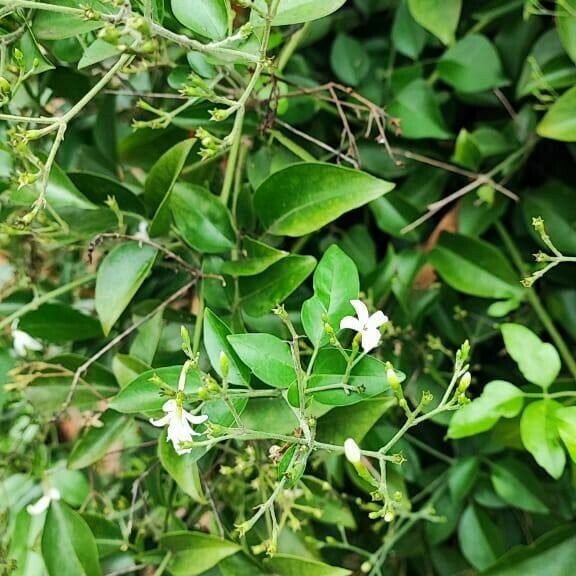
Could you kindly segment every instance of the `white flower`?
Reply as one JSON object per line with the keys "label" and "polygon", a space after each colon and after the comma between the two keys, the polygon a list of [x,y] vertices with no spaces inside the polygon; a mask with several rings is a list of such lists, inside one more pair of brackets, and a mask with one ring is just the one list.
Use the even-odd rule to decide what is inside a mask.
{"label": "white flower", "polygon": [[18,324],[16,320],[12,325],[13,348],[17,355],[21,357],[25,357],[28,351],[39,351],[43,348],[42,344],[27,333],[17,328]]}
{"label": "white flower", "polygon": [[140,221],[138,227],[138,231],[135,233],[133,237],[141,241],[148,241],[150,240],[148,232],[148,224],[145,220],[141,220],[143,221]]}
{"label": "white flower", "polygon": [[38,515],[42,514],[46,510],[47,510],[53,500],[60,500],[61,496],[60,492],[56,488],[51,488],[35,503],[27,506],[26,511],[31,515]]}
{"label": "white flower", "polygon": [[376,312],[370,316],[366,306],[361,300],[351,300],[350,302],[356,311],[357,317],[349,316],[344,317],[340,324],[340,329],[351,329],[356,331],[361,334],[362,340],[362,348],[366,353],[378,346],[380,342],[381,336],[379,328],[388,321],[388,317],[381,311]]}
{"label": "white flower", "polygon": [[191,448],[182,448],[180,443],[192,441],[193,436],[201,435],[192,429],[191,424],[200,424],[204,422],[209,418],[206,415],[198,416],[193,415],[188,412],[174,399],[170,399],[164,403],[162,409],[166,414],[158,420],[150,419],[151,424],[158,427],[168,426],[167,435],[167,441],[171,441],[177,454],[180,455],[191,452]]}
{"label": "white flower", "polygon": [[358,445],[352,438],[348,438],[344,443],[344,452],[345,456],[349,462],[355,465],[361,463],[361,451]]}

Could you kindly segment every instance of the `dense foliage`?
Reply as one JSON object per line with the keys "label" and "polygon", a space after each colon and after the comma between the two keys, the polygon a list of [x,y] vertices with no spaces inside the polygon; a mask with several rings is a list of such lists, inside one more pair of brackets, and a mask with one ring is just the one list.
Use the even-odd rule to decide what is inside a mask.
{"label": "dense foliage", "polygon": [[576,565],[576,289],[574,267],[576,260],[576,0],[559,0],[0,0],[0,456],[0,573],[24,576],[172,575],[177,576],[280,576],[409,575],[570,576]]}

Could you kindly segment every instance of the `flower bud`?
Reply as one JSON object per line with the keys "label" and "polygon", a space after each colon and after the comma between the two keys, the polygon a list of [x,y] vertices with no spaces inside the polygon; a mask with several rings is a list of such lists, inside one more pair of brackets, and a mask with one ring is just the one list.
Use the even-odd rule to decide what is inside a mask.
{"label": "flower bud", "polygon": [[395,516],[395,514],[393,510],[387,510],[384,515],[384,521],[388,523],[392,522],[394,520]]}
{"label": "flower bud", "polygon": [[229,371],[229,361],[228,357],[225,353],[224,351],[221,351],[219,359],[221,372],[222,376],[226,379],[228,377]]}
{"label": "flower bud", "polygon": [[360,464],[362,456],[360,448],[357,444],[352,438],[348,438],[344,443],[344,450],[345,456],[349,462],[355,465]]}
{"label": "flower bud", "polygon": [[466,391],[469,387],[471,382],[471,375],[469,371],[466,371],[461,378],[458,387],[458,391],[462,393]]}

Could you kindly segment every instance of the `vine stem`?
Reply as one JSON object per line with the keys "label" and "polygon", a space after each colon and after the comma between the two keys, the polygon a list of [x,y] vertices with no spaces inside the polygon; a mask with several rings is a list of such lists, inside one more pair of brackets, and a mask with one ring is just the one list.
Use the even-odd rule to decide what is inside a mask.
{"label": "vine stem", "polygon": [[[532,288],[527,288],[526,291],[528,301],[552,339],[572,376],[576,381],[576,362],[565,341],[560,333],[555,326],[553,321],[543,305],[536,291]],[[505,227],[500,222],[496,222],[496,228],[499,234],[507,248],[517,268],[522,276],[526,276],[527,272],[526,266],[518,249]]]}

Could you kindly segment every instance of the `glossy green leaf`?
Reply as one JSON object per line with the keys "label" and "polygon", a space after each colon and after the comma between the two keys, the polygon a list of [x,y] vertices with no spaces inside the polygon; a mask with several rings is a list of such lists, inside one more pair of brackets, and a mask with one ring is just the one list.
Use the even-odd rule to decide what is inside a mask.
{"label": "glossy green leaf", "polygon": [[341,319],[347,315],[356,315],[350,301],[358,298],[360,287],[358,273],[355,263],[335,243],[325,252],[316,269],[313,276],[314,296],[303,304],[301,316],[304,330],[315,347],[329,340],[324,328],[326,320],[336,332],[339,332]]}
{"label": "glossy green leaf", "polygon": [[493,522],[485,511],[471,503],[462,515],[458,529],[458,535],[463,554],[472,565],[479,570],[484,570],[491,566],[502,553],[504,549],[503,536],[498,528]]}
{"label": "glossy green leaf", "polygon": [[527,450],[531,453],[537,463],[549,473],[553,478],[558,479],[563,473],[566,462],[566,456],[562,446],[556,418],[556,414],[563,406],[558,402],[551,400],[541,400],[529,404],[523,412],[520,423],[520,431],[522,442]]}
{"label": "glossy green leaf", "polygon": [[245,259],[234,260],[225,262],[221,268],[221,273],[237,276],[251,276],[256,275],[264,271],[277,262],[290,254],[283,250],[279,250],[256,240],[246,237],[243,241],[243,251]]}
{"label": "glossy green leaf", "polygon": [[280,0],[279,4],[273,24],[277,26],[304,23],[322,18],[338,10],[347,0],[323,0],[321,3],[316,0]]}
{"label": "glossy green leaf", "polygon": [[500,326],[507,351],[517,364],[524,377],[530,382],[546,389],[556,380],[561,368],[560,357],[557,350],[552,344],[544,342],[528,328],[519,324],[506,323]]}
{"label": "glossy green leaf", "polygon": [[[109,408],[123,413],[156,412],[160,411],[167,398],[161,393],[164,386],[174,391],[178,389],[178,382],[182,366],[169,366],[150,370],[141,374],[109,401]],[[191,369],[187,375],[185,391],[189,393],[199,389],[203,385],[198,371]]]}
{"label": "glossy green leaf", "polygon": [[448,471],[448,484],[451,496],[457,502],[463,501],[472,489],[478,477],[480,461],[476,456],[469,456],[457,459]]}
{"label": "glossy green leaf", "polygon": [[576,62],[576,0],[560,0],[556,2],[556,24],[559,36],[566,51],[573,61]]}
{"label": "glossy green leaf", "polygon": [[185,493],[195,502],[202,504],[206,502],[198,468],[196,463],[197,459],[203,455],[206,449],[201,448],[194,448],[190,453],[178,455],[173,446],[172,442],[167,441],[167,434],[165,429],[158,440],[158,457],[163,467]]}
{"label": "glossy green leaf", "polygon": [[571,406],[558,409],[558,410],[555,414],[557,428],[561,439],[566,447],[573,462],[576,462],[576,407]]}
{"label": "glossy green leaf", "polygon": [[266,563],[274,572],[277,576],[350,576],[352,573],[348,570],[332,566],[315,560],[302,558],[283,554],[277,554]]}
{"label": "glossy green leaf", "polygon": [[529,512],[543,514],[547,513],[549,510],[547,506],[540,496],[543,489],[530,468],[518,460],[510,459],[501,460],[491,465],[491,473],[490,478],[495,491],[502,499],[513,506]]}
{"label": "glossy green leaf", "polygon": [[409,139],[421,139],[425,138],[448,139],[451,135],[447,128],[433,90],[424,79],[416,79],[400,90],[387,109],[389,115],[400,120],[399,130],[402,136]]}
{"label": "glossy green leaf", "polygon": [[218,198],[207,190],[198,186],[183,186],[175,186],[170,202],[172,213],[177,229],[185,241],[201,253],[220,253],[228,251],[235,246],[235,235],[232,225],[230,213]]}
{"label": "glossy green leaf", "polygon": [[576,142],[576,87],[573,87],[562,95],[551,107],[538,125],[537,130],[538,134],[543,137],[568,142]]}
{"label": "glossy green leaf", "polygon": [[155,261],[157,253],[155,248],[145,245],[141,246],[136,242],[126,242],[117,246],[104,258],[99,267],[97,275],[95,291],[95,306],[105,334],[108,334],[113,326],[122,314],[150,272]]}
{"label": "glossy green leaf", "polygon": [[144,363],[151,365],[159,345],[163,327],[163,313],[160,311],[138,328],[138,332],[130,347],[130,356],[138,359]]}
{"label": "glossy green leaf", "polygon": [[230,5],[228,0],[171,0],[172,11],[179,22],[197,34],[212,40],[222,40],[227,36],[230,13]]}
{"label": "glossy green leaf", "polygon": [[78,63],[78,69],[81,69],[89,67],[120,54],[118,47],[101,39],[96,39],[91,45],[87,47]]}
{"label": "glossy green leaf", "polygon": [[224,559],[240,551],[240,546],[235,543],[199,532],[175,532],[162,535],[160,540],[161,546],[164,550],[173,552],[168,566],[171,574],[175,576],[196,576],[210,569]]}
{"label": "glossy green leaf", "polygon": [[392,29],[392,39],[394,46],[398,52],[414,60],[418,58],[424,47],[428,38],[428,34],[415,20],[408,7],[407,0],[402,0],[397,9]]}
{"label": "glossy green leaf", "polygon": [[311,273],[316,265],[316,260],[310,256],[291,255],[276,263],[259,275],[243,278],[239,281],[242,308],[248,314],[254,316],[260,316],[270,312],[275,307],[284,302],[287,297],[298,288]]}
{"label": "glossy green leaf", "polygon": [[[82,17],[54,11],[39,11],[34,18],[33,26],[33,30],[36,36],[40,40],[55,40],[69,38],[95,30],[103,26],[104,22],[100,20],[89,20]],[[111,7],[98,0],[88,0],[82,5],[103,12],[109,12]],[[62,6],[77,8],[79,4],[74,0],[49,0],[49,3]]]}
{"label": "glossy green leaf", "polygon": [[83,436],[75,443],[68,459],[68,467],[74,470],[84,468],[101,460],[128,429],[132,423],[129,419],[113,412],[107,411],[100,417],[101,427],[94,427],[88,428]]}
{"label": "glossy green leaf", "polygon": [[394,185],[361,172],[333,165],[318,163],[303,163],[290,166],[273,174],[264,181],[257,190],[254,197],[254,207],[259,218],[268,233],[297,237],[310,233],[333,221],[345,213],[361,206],[393,189]]}
{"label": "glossy green leaf", "polygon": [[144,199],[153,211],[154,216],[149,228],[149,234],[154,237],[168,232],[170,225],[170,209],[172,192],[196,139],[188,139],[178,143],[162,155],[153,166],[146,178],[144,192]]}
{"label": "glossy green leaf", "polygon": [[228,338],[231,334],[229,327],[213,312],[209,309],[205,309],[203,329],[204,335],[204,344],[212,366],[215,371],[222,377],[221,354],[224,353],[228,359],[229,370],[228,375],[228,381],[233,384],[241,384],[248,385],[250,378],[250,370],[241,360],[228,340]]}
{"label": "glossy green leaf", "polygon": [[368,54],[361,43],[355,39],[345,34],[339,34],[336,38],[332,46],[330,57],[331,65],[332,69],[342,83],[352,86],[356,86],[365,78],[369,71],[370,67],[370,59]]}
{"label": "glossy green leaf", "polygon": [[279,388],[288,388],[296,379],[296,375],[290,345],[286,342],[272,335],[266,334],[238,334],[228,336],[228,341],[243,362],[251,369],[255,376],[267,384]]}
{"label": "glossy green leaf", "polygon": [[408,5],[411,13],[415,20],[424,28],[440,39],[443,43],[447,45],[453,42],[460,17],[462,2],[461,0],[408,0]]}
{"label": "glossy green leaf", "polygon": [[56,303],[45,303],[35,310],[23,316],[19,322],[19,328],[34,337],[55,343],[60,343],[86,340],[102,336],[102,330],[98,320],[64,304]]}
{"label": "glossy green leaf", "polygon": [[446,283],[456,290],[472,295],[485,298],[507,299],[515,297],[519,298],[524,293],[518,277],[501,251],[484,241],[456,234],[445,233],[441,235],[437,245],[429,255],[429,260]]}
{"label": "glossy green leaf", "polygon": [[101,576],[102,572],[100,567],[95,539],[88,526],[79,514],[62,502],[58,501],[52,501],[47,515],[42,538],[42,554],[50,576]]}
{"label": "glossy green leaf", "polygon": [[[504,76],[499,56],[495,48],[486,37],[478,34],[472,34],[466,36],[446,52],[439,61],[437,70],[440,78],[461,92],[478,92],[495,88],[508,83]],[[469,66],[472,61],[475,66]]]}
{"label": "glossy green leaf", "polygon": [[482,433],[492,428],[501,417],[512,418],[518,415],[522,409],[524,402],[522,391],[508,382],[498,380],[487,383],[480,397],[467,404],[454,413],[450,422],[448,433],[448,437],[456,439]]}

